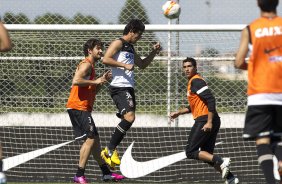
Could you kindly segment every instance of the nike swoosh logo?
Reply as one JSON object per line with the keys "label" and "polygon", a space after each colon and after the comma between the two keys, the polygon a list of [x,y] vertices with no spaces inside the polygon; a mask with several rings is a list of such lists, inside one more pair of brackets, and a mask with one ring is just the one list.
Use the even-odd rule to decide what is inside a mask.
{"label": "nike swoosh logo", "polygon": [[144,162],[139,162],[135,161],[132,157],[132,148],[134,144],[134,141],[127,149],[123,155],[122,160],[121,158],[120,170],[123,175],[128,178],[138,178],[147,175],[172,164],[182,160],[186,158],[186,155],[184,151],[182,152],[167,156],[151,160]]}
{"label": "nike swoosh logo", "polygon": [[[142,177],[173,164],[187,158],[185,151],[181,152],[155,159],[143,162],[139,162],[134,160],[132,156],[132,148],[134,144],[134,142],[132,142],[123,155],[122,160],[121,158],[120,170],[123,175],[128,178],[137,178]],[[214,145],[222,144],[221,143],[223,142],[219,142]]]}
{"label": "nike swoosh logo", "polygon": [[280,46],[270,49],[266,49],[264,50],[265,54],[268,54],[282,47],[282,46]]}
{"label": "nike swoosh logo", "polygon": [[15,156],[4,159],[3,160],[3,171],[6,171],[12,168],[24,163],[37,157],[47,153],[51,151],[59,148],[72,142],[74,141],[70,141],[56,145],[51,146],[44,148],[29,152]]}

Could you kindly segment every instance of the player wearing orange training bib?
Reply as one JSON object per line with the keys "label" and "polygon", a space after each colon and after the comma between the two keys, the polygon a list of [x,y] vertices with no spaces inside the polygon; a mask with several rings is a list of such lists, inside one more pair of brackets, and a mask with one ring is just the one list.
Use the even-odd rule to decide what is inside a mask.
{"label": "player wearing orange training bib", "polygon": [[180,115],[188,113],[192,113],[195,122],[190,132],[186,148],[186,155],[188,159],[192,159],[204,161],[213,167],[222,174],[222,178],[225,180],[225,184],[238,184],[239,180],[232,174],[229,167],[230,163],[230,158],[224,158],[224,159],[217,155],[213,155],[215,144],[216,139],[220,126],[221,122],[216,109],[216,104],[215,99],[203,78],[197,72],[197,63],[195,59],[187,57],[183,62],[183,70],[186,75],[188,79],[187,92],[187,98],[189,105],[185,108],[179,110],[170,114],[170,118],[173,119],[177,118]]}
{"label": "player wearing orange training bib", "polygon": [[[256,141],[258,160],[266,179],[266,183],[271,184],[278,182],[281,178],[275,178],[273,159],[274,154],[277,157],[279,165],[280,177],[282,173],[282,89],[282,18],[277,15],[276,9],[278,5],[278,0],[256,0],[261,12],[260,17],[243,29],[241,37],[240,46],[236,56],[235,67],[241,69],[248,70],[248,107],[245,120],[245,125],[243,134],[243,138],[247,139],[251,139]],[[244,61],[248,54],[249,51],[249,62]]]}

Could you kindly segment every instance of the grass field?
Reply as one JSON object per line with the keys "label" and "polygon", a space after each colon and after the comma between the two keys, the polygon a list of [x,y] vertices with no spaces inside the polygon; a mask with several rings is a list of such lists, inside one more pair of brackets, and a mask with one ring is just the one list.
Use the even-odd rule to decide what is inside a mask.
{"label": "grass field", "polygon": [[[128,184],[157,184],[160,182],[153,182],[155,183],[147,182],[133,182],[135,183],[123,181],[117,182],[106,182],[99,181],[95,182],[92,182],[88,184],[103,183],[115,183],[119,184],[117,183]],[[62,183],[53,183],[55,182],[47,183],[49,182],[45,183],[41,183],[29,182],[9,182],[6,184],[69,184],[74,182]],[[187,180],[186,182],[179,182],[177,183],[173,182],[173,184],[190,184]],[[214,184],[216,183],[212,183],[208,182],[210,183],[196,183],[199,184]],[[194,183],[190,183],[192,184]]]}
{"label": "grass field", "polygon": [[[115,183],[130,184],[159,184],[157,183],[135,183],[119,182],[92,182],[88,184],[104,183]],[[27,183],[23,183],[13,182],[9,182],[6,184],[69,184],[73,182],[65,183],[29,183],[31,182]],[[184,183],[186,184],[190,184],[189,182],[183,182],[179,183],[173,183],[176,184],[184,184]],[[207,184],[209,183],[197,183],[198,184]],[[195,184],[195,183],[191,183],[191,184]],[[209,184],[213,184],[214,183],[210,183]]]}

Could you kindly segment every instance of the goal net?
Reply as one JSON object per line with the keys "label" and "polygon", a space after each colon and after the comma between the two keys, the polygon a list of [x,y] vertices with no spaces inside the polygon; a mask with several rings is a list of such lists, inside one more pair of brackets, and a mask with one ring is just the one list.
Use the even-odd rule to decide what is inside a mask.
{"label": "goal net", "polygon": [[[12,51],[0,55],[0,86],[1,92],[0,99],[0,138],[3,147],[4,169],[10,182],[70,182],[75,173],[79,155],[80,144],[73,141],[73,134],[71,124],[65,106],[69,93],[72,79],[76,66],[83,57],[82,47],[86,40],[93,37],[101,39],[107,47],[111,41],[121,36],[124,25],[7,25],[14,45]],[[160,42],[163,49],[148,68],[144,70],[136,69],[136,97],[137,105],[136,120],[124,139],[118,148],[121,157],[131,142],[135,142],[132,152],[133,158],[137,161],[142,162],[184,151],[190,130],[194,121],[190,115],[181,116],[173,122],[168,121],[168,112],[187,106],[186,93],[187,80],[182,73],[182,60],[187,57],[195,57],[198,61],[198,70],[206,79],[217,101],[217,109],[221,117],[222,124],[218,137],[215,152],[224,157],[230,157],[232,162],[231,170],[237,175],[242,182],[251,183],[256,183],[264,179],[258,165],[254,142],[242,140],[242,132],[246,102],[246,74],[234,69],[233,65],[235,52],[239,44],[241,25],[146,25],[146,29],[141,40],[135,46],[136,52],[143,57],[147,56],[155,42]],[[219,174],[206,164],[193,160],[185,159],[176,163],[143,177],[131,180],[143,182],[200,182],[215,183],[222,182]],[[108,86],[104,86],[98,95],[94,107],[93,118],[98,129],[103,147],[108,143],[112,132],[119,121],[115,114],[116,110],[108,91]],[[87,166],[86,175],[92,182],[101,177],[101,171],[91,156]],[[98,62],[96,68],[98,76],[109,68]]]}

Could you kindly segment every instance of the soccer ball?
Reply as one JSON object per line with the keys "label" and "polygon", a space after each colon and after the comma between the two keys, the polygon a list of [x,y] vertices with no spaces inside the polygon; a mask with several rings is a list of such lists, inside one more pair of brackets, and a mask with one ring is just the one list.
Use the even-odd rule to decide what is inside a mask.
{"label": "soccer ball", "polygon": [[6,179],[6,175],[5,177],[4,173],[0,172],[0,184],[6,184],[7,180]]}
{"label": "soccer ball", "polygon": [[173,19],[178,18],[180,14],[181,10],[180,5],[177,3],[173,1],[170,0],[168,1],[162,6],[163,14],[164,14],[166,18]]}

